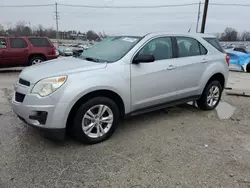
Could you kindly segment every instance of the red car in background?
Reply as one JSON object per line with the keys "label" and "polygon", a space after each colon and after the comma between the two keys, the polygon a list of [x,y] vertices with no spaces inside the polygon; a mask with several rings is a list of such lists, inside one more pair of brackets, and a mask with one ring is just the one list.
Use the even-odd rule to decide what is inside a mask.
{"label": "red car in background", "polygon": [[44,37],[0,37],[0,68],[3,68],[19,66],[27,66],[43,62],[44,61],[54,59],[58,57],[56,53],[56,48],[54,45],[48,38]]}

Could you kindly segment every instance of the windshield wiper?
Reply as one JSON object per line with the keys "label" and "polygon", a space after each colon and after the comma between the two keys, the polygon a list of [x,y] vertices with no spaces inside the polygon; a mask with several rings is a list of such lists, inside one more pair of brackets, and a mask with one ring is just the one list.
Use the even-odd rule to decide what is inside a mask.
{"label": "windshield wiper", "polygon": [[99,60],[95,58],[89,57],[84,57],[84,59],[88,61],[99,62]]}

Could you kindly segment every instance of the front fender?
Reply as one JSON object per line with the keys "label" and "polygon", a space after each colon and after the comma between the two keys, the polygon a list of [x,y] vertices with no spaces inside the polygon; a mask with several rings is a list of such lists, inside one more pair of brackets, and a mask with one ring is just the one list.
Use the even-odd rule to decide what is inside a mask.
{"label": "front fender", "polygon": [[101,75],[99,76],[93,76],[85,77],[84,80],[78,79],[73,79],[71,82],[69,79],[69,81],[64,89],[63,94],[61,97],[59,102],[68,104],[66,109],[65,112],[65,118],[67,118],[72,108],[77,101],[82,97],[91,92],[99,90],[109,90],[116,93],[117,94],[122,98],[125,108],[125,113],[129,112],[130,106],[130,82],[118,77],[119,78],[113,78]]}

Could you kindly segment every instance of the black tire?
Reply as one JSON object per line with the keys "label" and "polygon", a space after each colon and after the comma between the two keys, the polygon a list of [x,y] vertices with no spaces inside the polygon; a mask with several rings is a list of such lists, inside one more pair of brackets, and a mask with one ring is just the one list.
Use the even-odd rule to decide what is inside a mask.
{"label": "black tire", "polygon": [[45,59],[41,56],[35,56],[31,58],[29,62],[29,66],[33,65],[33,62],[36,60],[40,60],[42,63],[44,60]]}
{"label": "black tire", "polygon": [[[200,99],[198,101],[197,99],[197,104],[200,109],[205,110],[212,110],[216,108],[220,101],[223,89],[219,81],[215,80],[214,80],[210,82],[209,82],[205,88]],[[207,101],[208,96],[209,92],[209,91],[213,86],[217,86],[219,89],[219,98],[217,102],[212,106],[209,105]]]}
{"label": "black tire", "polygon": [[246,72],[249,73],[250,73],[250,63],[248,63],[246,67]]}
{"label": "black tire", "polygon": [[[74,119],[73,130],[72,130],[75,137],[80,141],[85,144],[96,144],[108,139],[108,138],[112,136],[116,129],[118,124],[119,124],[119,120],[120,114],[119,109],[113,100],[110,99],[105,97],[98,97],[91,99],[83,104],[82,105],[78,110]],[[110,108],[113,114],[113,122],[111,126],[111,127],[107,133],[98,138],[92,138],[85,134],[82,127],[82,121],[85,114],[90,108],[95,106],[96,105],[101,105],[99,104],[105,105]]]}

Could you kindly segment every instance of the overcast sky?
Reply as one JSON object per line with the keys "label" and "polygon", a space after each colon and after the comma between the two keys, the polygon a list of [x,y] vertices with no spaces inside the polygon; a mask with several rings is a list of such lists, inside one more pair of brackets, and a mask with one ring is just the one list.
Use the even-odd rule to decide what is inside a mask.
{"label": "overcast sky", "polygon": [[[195,32],[197,19],[198,5],[193,6],[173,8],[136,9],[99,9],[76,7],[65,7],[59,6],[58,9],[60,17],[59,24],[59,30],[75,30],[86,31],[91,29],[98,32],[103,31],[110,34],[143,34],[154,31],[185,32],[192,26],[192,31]],[[250,17],[250,7],[232,7],[210,6],[208,12],[208,17],[206,31],[208,33],[214,33],[223,31],[227,27],[233,27],[240,31],[249,30],[250,32],[250,26],[247,21]],[[24,20],[33,27],[39,24],[41,24],[46,27],[55,27],[54,12],[56,7],[52,6],[50,7],[28,8],[0,8],[0,23],[6,27],[14,26],[16,22]],[[200,0],[57,0],[58,3],[73,4],[96,5],[123,6],[134,5],[134,6],[143,5],[181,4],[186,3],[196,3]],[[52,0],[0,0],[0,5],[50,4],[55,2]],[[210,3],[233,3],[250,4],[250,0],[210,0]],[[201,10],[203,12],[203,5]]]}

